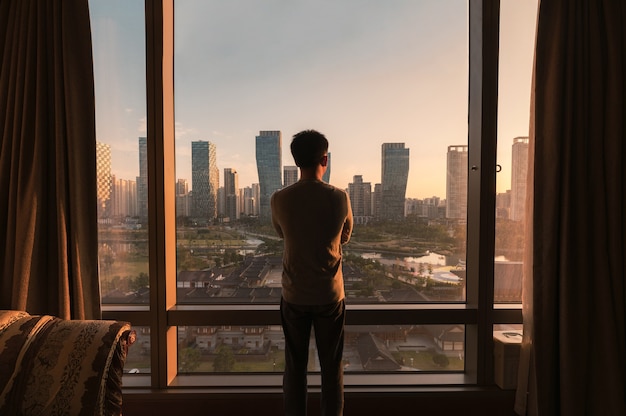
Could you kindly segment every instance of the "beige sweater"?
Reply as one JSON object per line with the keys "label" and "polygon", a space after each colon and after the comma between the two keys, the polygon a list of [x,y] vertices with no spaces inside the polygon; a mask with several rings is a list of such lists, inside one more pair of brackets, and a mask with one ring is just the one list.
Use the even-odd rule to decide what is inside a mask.
{"label": "beige sweater", "polygon": [[302,305],[323,305],[341,301],[345,296],[341,264],[342,260],[342,245],[349,241],[353,225],[352,212],[348,196],[345,191],[318,180],[302,180],[273,194],[271,199],[272,215],[272,222],[279,236],[284,239],[284,247],[282,285],[282,296],[287,302]]}

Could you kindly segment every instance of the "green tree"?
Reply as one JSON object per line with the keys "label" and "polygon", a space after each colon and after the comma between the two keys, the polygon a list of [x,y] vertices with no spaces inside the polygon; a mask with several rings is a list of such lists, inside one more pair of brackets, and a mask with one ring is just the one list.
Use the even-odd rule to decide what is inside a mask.
{"label": "green tree", "polygon": [[201,354],[199,350],[195,348],[191,347],[186,347],[178,350],[178,368],[180,372],[184,373],[188,373],[193,371],[199,366],[200,362]]}
{"label": "green tree", "polygon": [[139,275],[132,279],[131,285],[132,289],[136,290],[145,287],[149,287],[149,275],[143,272],[140,272]]}
{"label": "green tree", "polygon": [[448,366],[449,365],[449,361],[448,357],[444,354],[434,354],[432,358],[434,363],[438,366],[443,368]]}
{"label": "green tree", "polygon": [[225,345],[221,345],[217,350],[217,354],[213,362],[213,367],[214,371],[219,372],[229,372],[233,369],[235,364],[235,360],[233,352],[231,348]]}

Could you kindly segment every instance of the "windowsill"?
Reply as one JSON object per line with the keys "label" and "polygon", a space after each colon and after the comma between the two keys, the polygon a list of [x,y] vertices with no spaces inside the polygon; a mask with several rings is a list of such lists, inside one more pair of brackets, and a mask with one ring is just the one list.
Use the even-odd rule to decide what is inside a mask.
{"label": "windowsill", "polygon": [[[384,374],[344,374],[344,383],[346,391],[358,391],[363,388],[368,391],[375,390],[411,391],[418,387],[431,389],[446,388],[472,388],[476,387],[474,380],[464,373],[452,372],[448,374],[438,373]],[[176,391],[180,389],[189,389],[210,392],[223,392],[228,391],[232,393],[252,391],[253,392],[280,389],[282,384],[282,372],[274,374],[229,374],[209,375],[205,374],[176,376],[166,390]],[[125,375],[123,379],[124,388],[129,390],[142,389],[150,389],[150,375]],[[321,382],[319,374],[310,374],[308,378],[308,385],[313,389],[319,389]]]}

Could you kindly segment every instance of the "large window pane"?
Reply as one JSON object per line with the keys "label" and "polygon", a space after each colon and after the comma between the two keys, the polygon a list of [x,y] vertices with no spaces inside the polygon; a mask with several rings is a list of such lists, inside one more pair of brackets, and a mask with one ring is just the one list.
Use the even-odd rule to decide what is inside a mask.
{"label": "large window pane", "polygon": [[345,248],[345,274],[348,303],[400,303],[465,301],[465,228],[467,200],[467,120],[468,38],[466,1],[428,2],[397,0],[390,2],[363,2],[358,0],[282,2],[201,1],[179,0],[175,3],[175,50],[178,303],[277,303],[280,298],[281,244],[269,223],[269,194],[298,179],[289,148],[290,137],[301,129],[314,128],[326,134],[330,142],[330,167],[326,181],[349,192],[356,222],[353,239]]}
{"label": "large window pane", "polygon": [[528,141],[530,117],[530,97],[537,1],[501,1],[501,18],[499,80],[498,139],[498,163],[502,169],[497,175],[495,262],[494,265],[494,299],[496,303],[521,302],[524,243],[525,209],[529,188],[527,184]]}
{"label": "large window pane", "polygon": [[[346,335],[344,349],[344,368],[346,372],[390,373],[403,372],[451,372],[464,370],[465,332],[463,325],[351,325],[346,327]],[[223,373],[244,372],[263,373],[284,371],[284,338],[281,326],[240,326],[198,327],[178,327],[178,367],[180,373]],[[312,333],[308,366],[309,372],[319,372],[320,368],[313,334]]]}
{"label": "large window pane", "polygon": [[144,3],[140,0],[89,0],[92,28],[96,105],[98,225],[99,243],[99,270],[103,303],[148,303],[148,296],[147,163],[145,61],[145,46]]}

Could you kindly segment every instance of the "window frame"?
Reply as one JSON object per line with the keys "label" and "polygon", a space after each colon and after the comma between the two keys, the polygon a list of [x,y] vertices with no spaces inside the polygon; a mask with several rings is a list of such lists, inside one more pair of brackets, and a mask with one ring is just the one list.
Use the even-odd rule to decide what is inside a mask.
{"label": "window frame", "polygon": [[[460,324],[465,326],[465,372],[448,374],[345,374],[346,389],[366,386],[382,390],[399,386],[435,385],[485,387],[494,385],[493,324],[522,324],[521,306],[517,304],[494,304],[494,272],[497,116],[498,104],[498,64],[500,0],[468,0],[469,31],[468,154],[467,254],[467,285],[466,302],[461,304],[347,305],[347,325],[366,325],[374,322],[381,325],[414,324]],[[103,305],[103,318],[129,321],[134,326],[150,326],[151,354],[151,376],[125,376],[123,385],[165,389],[178,387],[211,388],[222,386],[239,389],[264,386],[280,387],[282,379],[278,374],[177,375],[177,326],[246,325],[280,325],[279,305],[176,305],[176,245],[174,119],[174,0],[145,0],[146,46],[146,98],[147,102],[149,245],[150,303],[146,306],[125,306]],[[319,385],[319,376],[311,375],[311,385]]]}

